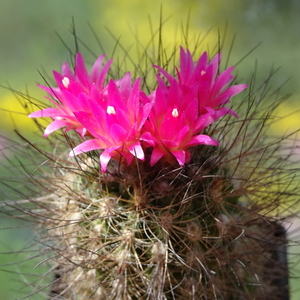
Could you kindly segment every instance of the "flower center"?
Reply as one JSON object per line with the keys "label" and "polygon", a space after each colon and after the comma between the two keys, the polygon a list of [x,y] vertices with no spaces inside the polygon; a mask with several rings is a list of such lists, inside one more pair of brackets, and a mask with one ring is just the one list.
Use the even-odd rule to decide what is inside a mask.
{"label": "flower center", "polygon": [[65,88],[69,88],[68,87],[70,83],[70,82],[69,78],[65,77],[62,79],[62,83]]}
{"label": "flower center", "polygon": [[112,106],[108,106],[107,108],[107,112],[109,115],[114,114],[116,114],[115,108]]}
{"label": "flower center", "polygon": [[172,111],[172,116],[175,118],[177,118],[179,115],[178,109],[176,108],[175,107]]}

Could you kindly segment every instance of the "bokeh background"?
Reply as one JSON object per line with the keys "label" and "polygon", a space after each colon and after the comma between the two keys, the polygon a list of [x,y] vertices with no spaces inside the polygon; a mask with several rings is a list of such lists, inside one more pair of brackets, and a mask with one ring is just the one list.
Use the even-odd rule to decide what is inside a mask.
{"label": "bokeh background", "polygon": [[[18,157],[10,157],[10,150],[6,148],[10,140],[19,140],[13,130],[16,129],[31,139],[35,139],[33,122],[27,116],[16,96],[10,89],[23,92],[39,99],[43,99],[43,93],[36,87],[36,83],[44,83],[39,73],[51,75],[52,70],[60,70],[62,62],[70,60],[69,48],[74,52],[75,44],[72,29],[75,23],[76,34],[83,43],[79,43],[80,49],[91,57],[102,54],[104,50],[108,56],[122,57],[124,53],[121,47],[115,49],[116,39],[119,39],[126,52],[135,48],[138,40],[141,46],[147,44],[163,19],[164,44],[174,48],[174,40],[186,26],[189,18],[189,36],[191,40],[201,34],[203,50],[213,51],[219,40],[224,41],[224,51],[231,64],[237,64],[236,74],[247,81],[257,65],[257,80],[262,80],[267,77],[271,69],[278,69],[272,80],[272,86],[277,87],[287,81],[281,90],[281,94],[291,94],[290,98],[278,111],[278,118],[271,128],[272,134],[282,134],[296,130],[300,127],[300,30],[300,1],[296,0],[184,0],[164,0],[160,1],[144,0],[66,0],[59,1],[46,0],[0,0],[0,84],[4,87],[0,88],[0,149],[2,148],[0,159],[4,167],[0,167],[1,177],[9,176],[5,166],[9,158],[13,163]],[[2,216],[0,220],[0,227],[7,230],[0,230],[0,300],[18,299],[33,292],[30,283],[38,279],[38,274],[44,272],[42,266],[38,266],[33,270],[32,262],[24,261],[26,255],[16,251],[27,249],[31,256],[35,256],[30,250],[30,244],[35,238],[30,228],[25,227],[20,221],[13,221]],[[2,201],[17,198],[17,192],[7,190],[0,186],[0,196]],[[292,280],[292,300],[299,300],[300,296],[296,281]],[[38,295],[28,299],[41,299]],[[27,288],[21,288],[25,283],[29,284]],[[95,37],[94,32],[98,36],[99,42]],[[293,252],[298,252],[294,247]]]}

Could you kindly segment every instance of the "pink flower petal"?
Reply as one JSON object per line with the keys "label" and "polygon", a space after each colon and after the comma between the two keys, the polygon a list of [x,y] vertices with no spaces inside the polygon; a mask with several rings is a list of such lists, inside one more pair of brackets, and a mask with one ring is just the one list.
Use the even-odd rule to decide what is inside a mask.
{"label": "pink flower petal", "polygon": [[128,133],[121,125],[117,124],[112,124],[110,127],[110,135],[115,143],[118,144],[126,141]]}
{"label": "pink flower petal", "polygon": [[[187,83],[188,79],[189,79],[192,77],[194,69],[194,65],[192,57],[190,51],[187,50],[186,54],[181,46],[180,48],[180,71],[179,73],[182,81],[186,83]],[[166,78],[168,79],[167,76]]]}
{"label": "pink flower petal", "polygon": [[138,144],[140,143],[136,144],[130,147],[129,148],[130,153],[136,157],[141,160],[144,160],[144,152],[140,144]]}
{"label": "pink flower petal", "polygon": [[145,105],[144,103],[142,110],[139,122],[138,130],[141,130],[143,126],[148,118],[150,114],[152,109],[153,103],[146,103]]}
{"label": "pink flower petal", "polygon": [[116,147],[109,147],[111,148],[107,148],[101,153],[100,158],[101,171],[105,173],[107,168],[107,166],[110,160],[116,153],[115,154]]}
{"label": "pink flower petal", "polygon": [[141,137],[141,141],[145,142],[146,143],[151,147],[154,147],[157,143],[157,141],[155,137],[149,132],[144,132]]}
{"label": "pink flower petal", "polygon": [[162,68],[160,66],[154,65],[153,66],[158,69],[161,74],[166,77],[169,82],[173,81],[175,78]]}
{"label": "pink flower petal", "polygon": [[140,78],[138,78],[134,83],[129,95],[128,94],[127,106],[130,112],[131,112],[136,116],[140,115],[139,114],[140,108],[140,100],[139,102],[140,94]]}
{"label": "pink flower petal", "polygon": [[55,131],[59,129],[68,125],[68,124],[69,123],[64,120],[56,120],[54,121],[46,127],[45,131],[44,132],[44,137],[46,137]]}
{"label": "pink flower petal", "polygon": [[152,152],[150,162],[150,166],[152,166],[156,164],[166,153],[160,149],[158,148],[154,148]]}
{"label": "pink flower petal", "polygon": [[186,162],[186,157],[185,152],[184,150],[181,150],[177,151],[172,151],[172,154],[176,159],[180,166],[183,166]]}
{"label": "pink flower petal", "polygon": [[222,89],[228,85],[234,78],[234,76],[230,74],[233,71],[234,67],[231,67],[227,69],[218,76],[212,88],[212,92],[211,90],[212,95],[218,95]]}
{"label": "pink flower petal", "polygon": [[81,154],[87,152],[91,151],[105,148],[106,145],[99,139],[92,139],[84,142],[77,146],[71,151],[70,152],[68,156],[70,157]]}
{"label": "pink flower petal", "polygon": [[67,62],[63,63],[62,68],[62,75],[67,77],[73,80],[75,80],[74,74],[73,73],[67,63],[65,63]]}
{"label": "pink flower petal", "polygon": [[231,86],[225,90],[215,99],[214,99],[212,103],[214,107],[219,106],[225,104],[229,102],[230,98],[241,92],[249,86],[245,84],[241,84],[237,85]]}
{"label": "pink flower petal", "polygon": [[76,57],[76,61],[75,72],[76,76],[81,84],[89,89],[90,89],[91,83],[88,72],[87,71],[85,65],[84,60],[81,54],[82,53],[77,53]]}
{"label": "pink flower petal", "polygon": [[212,138],[206,135],[200,134],[202,135],[197,135],[192,138],[191,141],[186,144],[186,146],[190,147],[201,144],[207,145],[218,146],[219,144],[219,142]]}
{"label": "pink flower petal", "polygon": [[129,152],[125,151],[122,151],[121,153],[122,157],[126,160],[128,166],[129,165],[133,162],[133,160],[134,156]]}
{"label": "pink flower petal", "polygon": [[106,173],[107,166],[111,158],[111,154],[104,151],[100,156],[100,161],[101,171],[104,173]]}
{"label": "pink flower petal", "polygon": [[190,135],[192,135],[192,131],[189,127],[189,125],[188,127],[187,125],[183,127],[179,132],[177,136],[176,140],[180,141],[180,144],[186,144],[186,140],[188,140]]}
{"label": "pink flower petal", "polygon": [[208,56],[207,52],[204,52],[199,59],[195,67],[194,74],[197,74],[198,78],[197,80],[200,80],[199,76],[199,74],[201,78],[201,72],[204,71],[204,73],[208,65]]}
{"label": "pink flower petal", "polygon": [[100,75],[102,70],[101,69],[103,64],[104,58],[105,60],[105,56],[104,54],[100,56],[99,56],[93,65],[91,70],[90,75],[91,83],[96,83],[97,80]]}
{"label": "pink flower petal", "polygon": [[65,115],[60,109],[54,108],[47,108],[42,110],[34,112],[28,115],[29,118],[47,117],[49,117],[53,118],[59,116],[61,116],[60,117]]}

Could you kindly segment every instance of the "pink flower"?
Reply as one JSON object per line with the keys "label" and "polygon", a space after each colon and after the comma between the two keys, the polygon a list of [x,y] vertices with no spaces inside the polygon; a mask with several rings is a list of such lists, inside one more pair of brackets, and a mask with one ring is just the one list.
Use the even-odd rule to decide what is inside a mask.
{"label": "pink flower", "polygon": [[129,166],[133,160],[133,156],[144,161],[144,152],[140,142],[140,138],[143,126],[150,113],[152,105],[147,97],[140,89],[140,79],[136,80],[132,87],[131,84],[131,76],[129,72],[117,83],[110,79],[106,92],[102,97],[102,101],[90,101],[91,114],[84,111],[74,113],[79,123],[85,127],[94,138],[86,141],[76,147],[70,152],[69,156],[77,155],[81,153],[103,148],[100,158],[101,169],[104,173],[111,158],[117,159],[124,158]]}
{"label": "pink flower", "polygon": [[161,77],[157,75],[158,87],[148,98],[140,88],[140,78],[133,83],[129,72],[122,78],[118,80],[111,80],[105,85],[106,77],[112,62],[111,60],[103,65],[104,55],[100,56],[96,61],[89,74],[86,69],[84,61],[79,52],[76,57],[76,64],[74,74],[65,62],[62,67],[62,74],[53,72],[57,87],[39,86],[51,96],[50,100],[56,107],[48,108],[32,113],[28,117],[50,117],[54,120],[45,130],[44,137],[62,127],[66,127],[66,131],[74,129],[83,137],[89,138],[74,148],[68,155],[72,156],[95,150],[101,149],[100,159],[101,171],[106,172],[108,163],[112,159],[123,161],[128,165],[132,163],[134,158],[141,160],[145,159],[144,151],[152,147],[150,162],[151,167],[163,157],[167,160],[175,158],[181,167],[190,161],[191,148],[197,145],[212,145],[217,146],[218,142],[209,136],[202,134],[205,128],[226,114],[236,115],[234,111],[224,105],[229,104],[230,98],[247,88],[244,84],[229,86],[234,77],[231,73],[233,66],[218,75],[218,71],[221,54],[217,54],[210,62],[205,52],[195,64],[189,51],[185,51],[181,47],[180,52],[180,67],[175,78],[159,66],[155,66],[169,83],[165,83]]}
{"label": "pink flower", "polygon": [[199,111],[201,115],[207,112],[216,120],[229,113],[237,117],[236,113],[229,108],[223,105],[230,103],[230,98],[244,90],[249,85],[243,84],[228,86],[234,77],[231,73],[235,67],[230,67],[218,75],[219,66],[221,59],[221,54],[219,53],[210,61],[208,60],[208,56],[206,52],[203,53],[196,64],[193,61],[192,55],[187,49],[186,53],[182,47],[180,49],[180,71],[177,69],[177,75],[178,79],[174,77],[158,66],[155,67],[166,77],[170,84],[174,80],[178,81],[180,88],[184,94],[188,92],[190,88],[196,84],[198,87],[197,96],[199,103]]}
{"label": "pink flower", "polygon": [[183,165],[190,160],[190,148],[196,145],[202,144],[209,145],[219,145],[217,141],[206,135],[202,134],[197,134],[214,121],[209,113],[199,114],[199,105],[197,97],[197,84],[184,93],[180,88],[179,83],[175,80],[172,81],[170,87],[167,87],[165,83],[158,77],[159,85],[155,93],[155,103],[150,114],[149,119],[145,124],[145,131],[142,137],[143,140],[153,147],[153,151],[151,156],[150,165],[154,165],[158,160],[164,156],[170,157],[170,155],[175,157],[181,167]]}
{"label": "pink flower", "polygon": [[217,76],[221,54],[216,55],[209,63],[206,51],[201,57],[195,65],[189,51],[186,52],[180,47],[180,71],[177,70],[177,78],[171,75],[159,66],[155,66],[168,81],[168,87],[160,77],[158,77],[158,87],[155,93],[151,95],[155,103],[148,120],[145,125],[145,131],[142,137],[145,142],[153,148],[150,164],[154,165],[158,160],[164,156],[170,157],[171,156],[175,157],[180,166],[190,161],[190,148],[196,145],[203,144],[216,146],[219,142],[206,135],[200,133],[208,126],[228,113],[236,116],[235,112],[223,106],[229,102],[230,98],[245,89],[248,86],[244,84],[227,87],[234,77],[231,73],[233,69],[232,66]]}
{"label": "pink flower", "polygon": [[62,127],[66,127],[66,132],[74,128],[83,137],[86,133],[86,128],[79,122],[75,116],[75,113],[79,111],[85,111],[91,114],[90,99],[92,91],[96,89],[99,93],[103,92],[105,80],[111,64],[113,60],[109,60],[103,67],[104,55],[101,55],[94,64],[89,75],[86,69],[84,61],[81,54],[79,52],[76,57],[76,63],[74,75],[67,63],[64,63],[62,67],[62,74],[61,74],[53,70],[53,74],[58,87],[38,86],[51,95],[53,99],[47,98],[58,108],[47,108],[33,113],[28,116],[32,118],[43,117],[50,117],[54,120],[45,130],[44,135],[45,137]]}

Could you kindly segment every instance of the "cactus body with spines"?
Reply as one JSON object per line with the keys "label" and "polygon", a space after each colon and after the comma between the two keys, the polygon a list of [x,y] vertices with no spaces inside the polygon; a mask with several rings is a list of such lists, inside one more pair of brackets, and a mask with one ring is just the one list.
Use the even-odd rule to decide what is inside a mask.
{"label": "cactus body with spines", "polygon": [[214,157],[218,153],[206,150],[204,145],[195,151],[195,157],[208,157],[197,162],[192,160],[191,165],[175,170],[169,165],[152,168],[150,173],[140,167],[139,174],[132,174],[132,170],[121,174],[101,174],[99,179],[95,160],[87,159],[82,171],[75,174],[68,174],[68,180],[58,177],[58,194],[67,196],[60,198],[54,198],[51,211],[57,211],[55,221],[49,219],[48,229],[58,246],[57,274],[59,274],[55,287],[56,293],[67,299],[78,299],[86,297],[93,299],[255,299],[269,299],[275,295],[286,289],[273,284],[288,272],[285,265],[276,259],[276,246],[285,244],[284,237],[275,235],[278,224],[266,215],[263,217],[258,214],[259,209],[263,210],[263,204],[252,202],[247,203],[244,197],[248,197],[247,190],[253,184],[243,183],[241,188],[235,188],[230,173],[217,166],[222,165],[221,161],[210,160],[210,156]]}

